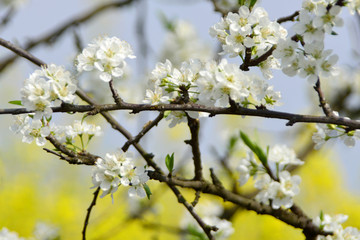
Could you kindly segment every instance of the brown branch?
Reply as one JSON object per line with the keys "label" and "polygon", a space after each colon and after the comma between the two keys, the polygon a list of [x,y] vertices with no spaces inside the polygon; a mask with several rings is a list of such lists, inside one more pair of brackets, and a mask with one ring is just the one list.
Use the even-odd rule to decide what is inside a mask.
{"label": "brown branch", "polygon": [[117,105],[121,105],[122,101],[123,101],[120,97],[117,91],[114,87],[112,78],[109,83],[109,86],[114,100]]}
{"label": "brown branch", "polygon": [[163,119],[165,113],[161,112],[160,113],[157,117],[157,118],[152,121],[149,121],[149,122],[145,124],[143,128],[135,138],[130,139],[126,142],[122,148],[123,151],[126,152],[130,146],[131,144],[138,143],[143,136],[155,126],[157,126],[159,122]]}
{"label": "brown branch", "polygon": [[[23,48],[28,51],[41,44],[50,44],[52,43],[69,29],[74,26],[76,26],[89,20],[106,10],[114,8],[120,8],[127,5],[131,3],[136,0],[127,0],[125,1],[117,1],[100,5],[89,11],[89,12],[85,13],[78,17],[64,23],[58,28],[42,37],[32,40],[28,41]],[[8,57],[0,62],[0,73],[4,69],[10,64],[14,62],[18,56],[17,55]]]}
{"label": "brown branch", "polygon": [[175,177],[170,178],[164,175],[152,171],[148,171],[149,178],[170,184],[171,184],[185,188],[189,188],[206,193],[214,195],[221,197],[224,201],[228,201],[240,206],[248,210],[252,210],[259,214],[273,216],[278,219],[296,228],[300,228],[301,229],[308,234],[319,235],[328,235],[332,232],[326,232],[321,229],[317,226],[313,224],[312,219],[308,217],[304,214],[303,216],[299,216],[292,212],[285,209],[272,209],[271,206],[262,204],[252,199],[249,199],[218,186],[217,186],[206,181],[188,180],[182,180]]}
{"label": "brown branch", "polygon": [[282,17],[276,20],[279,24],[283,23],[284,22],[291,21],[295,21],[295,18],[299,15],[299,11],[295,11],[294,13],[288,16],[284,17]]}
{"label": "brown branch", "polygon": [[[287,126],[291,126],[297,123],[321,123],[341,125],[349,127],[353,129],[360,129],[360,122],[356,120],[352,120],[347,118],[307,115],[289,113],[264,109],[251,109],[242,107],[232,108],[211,107],[192,103],[184,104],[163,104],[159,105],[137,104],[122,102],[121,105],[113,104],[107,104],[99,105],[95,104],[89,105],[76,105],[66,104],[66,106],[52,108],[53,112],[88,112],[95,111],[94,115],[97,113],[104,114],[109,111],[122,110],[132,110],[132,113],[137,113],[145,111],[157,111],[162,112],[170,110],[173,111],[193,111],[210,113],[210,116],[221,115],[229,115],[252,116],[277,119],[288,120],[286,124]],[[35,111],[26,110],[25,108],[15,108],[11,109],[0,109],[0,114],[11,114],[15,115],[18,114],[31,113]],[[89,97],[85,97],[86,95],[83,91],[78,89],[76,93],[85,101],[88,102]]]}
{"label": "brown branch", "polygon": [[90,216],[92,209],[96,204],[96,201],[100,191],[100,187],[98,187],[93,194],[94,196],[92,201],[90,205],[87,209],[87,212],[82,232],[82,240],[86,240],[86,231],[89,221]]}
{"label": "brown branch", "polygon": [[[99,156],[94,155],[84,151],[82,152],[77,153],[69,149],[64,145],[59,142],[53,135],[50,135],[45,138],[55,147],[55,148],[68,156],[68,158],[62,158],[59,156],[62,159],[67,161],[71,164],[76,164],[81,165],[79,164],[90,165],[94,165]],[[49,152],[48,150],[44,149],[45,151]]]}
{"label": "brown branch", "polygon": [[187,202],[179,190],[169,181],[167,184],[171,190],[172,190],[175,195],[176,196],[179,203],[183,204],[188,211],[197,222],[203,230],[209,239],[210,240],[215,240],[211,233],[211,230],[216,231],[218,230],[218,228],[214,226],[210,226],[205,223],[194,210],[194,208],[192,205]]}
{"label": "brown branch", "polygon": [[326,116],[331,118],[333,117],[337,117],[332,110],[330,106],[326,101],[320,85],[320,78],[318,77],[317,81],[314,87],[314,88],[318,95],[320,105],[319,105],[322,109],[324,113]]}
{"label": "brown branch", "polygon": [[194,171],[195,177],[194,175],[194,180],[202,180],[203,178],[202,170],[201,155],[200,149],[199,144],[200,146],[199,139],[199,135],[200,123],[198,119],[194,119],[188,116],[187,117],[188,121],[188,125],[191,133],[191,138],[190,140],[186,140],[185,143],[189,144],[191,146],[192,150],[194,167]]}

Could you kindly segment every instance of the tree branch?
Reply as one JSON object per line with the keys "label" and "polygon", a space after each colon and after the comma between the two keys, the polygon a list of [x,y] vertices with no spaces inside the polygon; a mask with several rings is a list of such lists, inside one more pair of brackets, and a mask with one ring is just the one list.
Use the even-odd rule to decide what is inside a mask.
{"label": "tree branch", "polygon": [[200,145],[199,140],[199,133],[200,123],[198,119],[194,119],[188,116],[187,117],[188,121],[188,125],[191,133],[191,138],[190,140],[186,140],[185,143],[189,144],[191,146],[192,150],[194,167],[194,171],[195,177],[194,175],[194,180],[202,180],[203,178],[202,171],[201,154],[199,146]]}
{"label": "tree branch", "polygon": [[[96,111],[91,114],[101,113],[102,115],[109,111],[122,110],[132,110],[132,113],[137,113],[145,111],[157,111],[162,112],[170,110],[173,111],[193,111],[210,113],[210,116],[221,115],[229,115],[252,116],[277,119],[288,120],[286,124],[287,126],[291,126],[297,123],[321,123],[341,125],[349,127],[353,129],[360,129],[360,121],[350,119],[341,117],[334,117],[320,116],[296,114],[292,113],[276,111],[264,109],[252,109],[241,107],[235,109],[230,107],[229,108],[211,107],[192,103],[184,104],[163,104],[159,105],[141,104],[135,104],[123,102],[119,105],[115,104],[91,105],[77,105],[65,104],[64,106],[52,108],[53,112],[87,112]],[[0,109],[0,114],[10,114],[14,115],[35,112],[27,110],[24,108],[14,108],[10,109]],[[87,101],[88,97],[83,98],[82,94],[86,95],[83,91],[78,89],[76,93],[84,100]]]}
{"label": "tree branch", "polygon": [[320,78],[318,77],[317,81],[314,87],[314,88],[318,95],[320,105],[319,105],[322,109],[324,113],[326,116],[331,118],[333,117],[337,117],[332,110],[330,106],[326,101],[320,85]]}
{"label": "tree branch", "polygon": [[143,136],[155,126],[157,126],[159,122],[163,119],[165,113],[161,112],[160,113],[157,117],[157,118],[152,121],[150,121],[143,126],[143,128],[135,138],[130,139],[126,142],[122,148],[123,151],[126,152],[130,146],[131,144],[138,143]]}
{"label": "tree branch", "polygon": [[100,187],[98,187],[93,194],[94,196],[92,201],[90,205],[87,209],[87,212],[82,232],[82,240],[86,240],[86,231],[89,221],[90,216],[92,209],[96,204],[96,201],[100,191]]}
{"label": "tree branch", "polygon": [[197,222],[203,230],[207,236],[209,240],[215,240],[211,233],[211,230],[216,231],[219,229],[216,227],[207,225],[197,214],[194,210],[194,207],[186,201],[179,190],[178,190],[170,181],[166,183],[173,192],[177,198],[179,203],[183,204],[188,211]]}
{"label": "tree branch", "polygon": [[300,228],[307,232],[307,234],[322,235],[328,235],[332,232],[325,232],[315,225],[313,223],[311,219],[305,215],[299,216],[292,212],[285,209],[272,209],[271,206],[262,204],[252,199],[249,199],[234,193],[221,187],[217,186],[206,181],[188,180],[182,180],[175,177],[170,178],[165,175],[159,174],[153,171],[149,171],[148,174],[150,177],[152,179],[171,184],[185,188],[189,188],[206,193],[214,195],[221,197],[224,201],[228,201],[240,206],[246,209],[254,211],[259,214],[266,215],[270,215],[296,228]]}

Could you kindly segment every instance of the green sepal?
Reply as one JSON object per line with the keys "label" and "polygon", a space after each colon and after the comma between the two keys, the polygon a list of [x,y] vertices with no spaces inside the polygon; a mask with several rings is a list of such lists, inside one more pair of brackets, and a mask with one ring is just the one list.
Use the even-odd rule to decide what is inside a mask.
{"label": "green sepal", "polygon": [[7,103],[15,105],[23,106],[22,103],[22,101],[20,100],[13,100],[15,101],[10,101]]}
{"label": "green sepal", "polygon": [[150,195],[151,197],[152,193],[149,187],[145,182],[143,185],[143,187],[146,193],[148,199],[150,200]]}
{"label": "green sepal", "polygon": [[168,154],[165,159],[165,163],[167,168],[169,171],[169,173],[172,173],[173,172],[174,162],[174,153],[173,153],[170,155]]}

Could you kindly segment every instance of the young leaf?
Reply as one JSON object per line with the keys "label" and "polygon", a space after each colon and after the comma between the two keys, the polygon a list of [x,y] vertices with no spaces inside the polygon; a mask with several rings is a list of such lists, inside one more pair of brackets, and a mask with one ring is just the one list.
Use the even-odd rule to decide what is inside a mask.
{"label": "young leaf", "polygon": [[259,159],[262,163],[264,165],[268,164],[267,163],[267,156],[261,148],[257,144],[252,142],[249,138],[244,132],[240,131],[240,136],[243,141],[253,152]]}
{"label": "young leaf", "polygon": [[15,101],[10,101],[7,103],[15,105],[23,106],[21,100],[13,100]]}
{"label": "young leaf", "polygon": [[249,7],[250,9],[256,4],[257,0],[251,0],[250,3]]}
{"label": "young leaf", "polygon": [[167,168],[169,171],[169,173],[172,173],[174,165],[174,154],[173,152],[171,156],[168,154],[165,159],[165,163]]}
{"label": "young leaf", "polygon": [[149,187],[145,182],[143,185],[143,187],[146,193],[148,199],[150,200],[150,195],[151,197],[152,193]]}

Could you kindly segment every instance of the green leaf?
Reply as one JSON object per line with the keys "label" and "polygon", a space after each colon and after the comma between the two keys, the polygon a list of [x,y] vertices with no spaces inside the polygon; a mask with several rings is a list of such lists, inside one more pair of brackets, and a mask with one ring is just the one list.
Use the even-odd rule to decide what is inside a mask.
{"label": "green leaf", "polygon": [[15,105],[23,106],[21,100],[13,100],[15,101],[10,101],[7,103]]}
{"label": "green leaf", "polygon": [[175,27],[174,21],[171,20],[167,18],[167,17],[163,12],[159,12],[158,17],[159,15],[160,20],[165,28],[170,31],[174,33]]}
{"label": "green leaf", "polygon": [[240,131],[240,136],[243,141],[253,152],[259,159],[263,165],[267,165],[267,156],[261,148],[255,143],[250,140],[250,139],[244,132]]}
{"label": "green leaf", "polygon": [[145,182],[143,185],[143,187],[146,193],[148,199],[150,200],[150,195],[151,197],[152,193],[149,187]]}
{"label": "green leaf", "polygon": [[250,3],[249,7],[250,9],[256,4],[257,0],[251,0]]}
{"label": "green leaf", "polygon": [[174,165],[174,154],[173,152],[171,156],[168,154],[165,159],[165,163],[167,168],[169,171],[169,173],[172,173]]}

